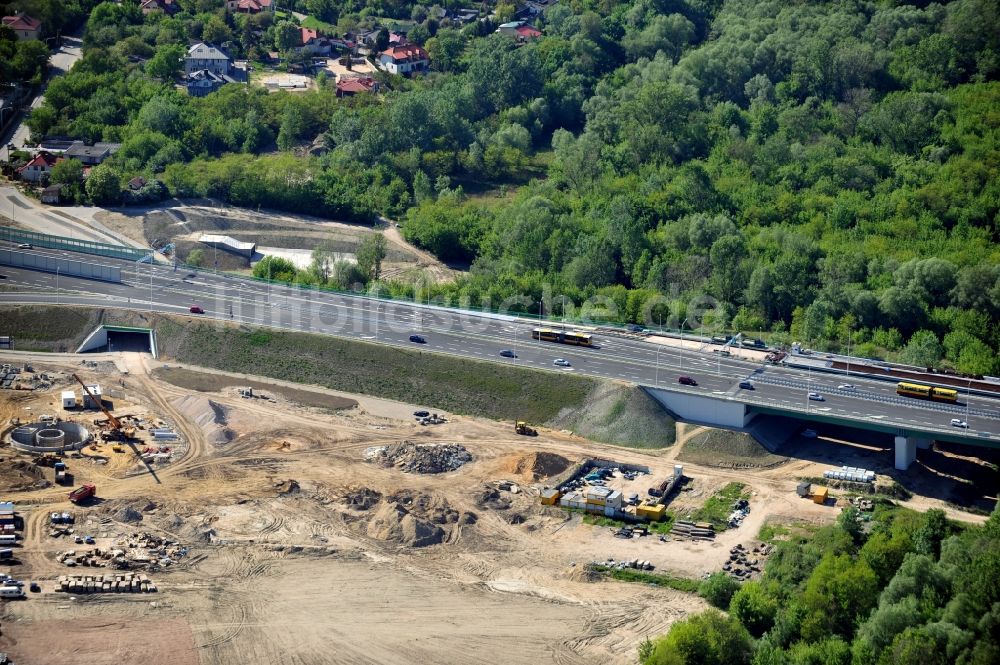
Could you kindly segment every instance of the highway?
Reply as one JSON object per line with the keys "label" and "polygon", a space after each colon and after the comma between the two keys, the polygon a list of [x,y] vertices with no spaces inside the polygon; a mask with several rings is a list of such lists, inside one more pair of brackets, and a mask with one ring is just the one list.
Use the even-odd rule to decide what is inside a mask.
{"label": "highway", "polygon": [[[185,315],[193,322],[216,320],[336,336],[473,359],[603,378],[797,411],[805,417],[823,415],[904,428],[912,427],[978,439],[1000,439],[1000,398],[961,395],[958,404],[942,404],[897,396],[893,382],[755,363],[702,350],[684,350],[642,339],[595,334],[595,349],[532,340],[530,331],[538,324],[511,316],[485,315],[427,305],[384,301],[362,295],[330,294],[204,272],[175,271],[170,267],[52,250],[34,249],[23,251],[122,267],[123,284],[113,284],[4,266],[0,266],[0,303],[54,304],[120,308]],[[676,381],[681,374],[696,379],[698,386],[681,386]],[[969,422],[967,431],[951,426],[952,417]],[[569,369],[552,365],[556,357],[570,361]],[[749,378],[756,389],[740,390],[739,383]],[[425,337],[426,345],[408,341],[413,333]],[[824,401],[807,400],[808,392],[820,392]],[[204,314],[189,314],[192,304],[204,308]],[[516,359],[499,356],[505,348],[514,351]],[[854,389],[838,389],[847,382]],[[5,334],[0,320],[0,335]]]}

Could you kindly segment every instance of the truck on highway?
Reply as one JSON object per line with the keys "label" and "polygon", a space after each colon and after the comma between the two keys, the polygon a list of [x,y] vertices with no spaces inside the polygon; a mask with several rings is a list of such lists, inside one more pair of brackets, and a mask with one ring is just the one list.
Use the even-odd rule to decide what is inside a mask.
{"label": "truck on highway", "polygon": [[90,483],[86,483],[69,494],[69,500],[74,503],[78,504],[92,497],[96,496],[96,486]]}

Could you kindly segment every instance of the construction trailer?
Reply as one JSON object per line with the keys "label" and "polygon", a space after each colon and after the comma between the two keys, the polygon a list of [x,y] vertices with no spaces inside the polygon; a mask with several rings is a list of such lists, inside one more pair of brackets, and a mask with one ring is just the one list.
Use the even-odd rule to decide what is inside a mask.
{"label": "construction trailer", "polygon": [[88,409],[102,409],[102,394],[100,386],[97,384],[87,384],[83,396],[82,395],[83,408]]}
{"label": "construction trailer", "polygon": [[800,482],[797,486],[796,491],[797,495],[801,497],[806,498],[811,497],[811,483],[807,482]]}
{"label": "construction trailer", "polygon": [[647,519],[651,521],[662,521],[665,516],[666,511],[666,507],[664,504],[656,503],[642,503],[636,507],[636,516],[643,519]]}
{"label": "construction trailer", "polygon": [[556,505],[559,501],[561,494],[557,489],[543,489],[540,494],[540,503],[543,505]]}
{"label": "construction trailer", "polygon": [[829,492],[828,488],[824,487],[819,487],[814,490],[812,496],[813,502],[820,505],[825,504],[829,496]]}
{"label": "construction trailer", "polygon": [[77,399],[75,391],[62,391],[61,396],[62,408],[68,410],[77,408]]}

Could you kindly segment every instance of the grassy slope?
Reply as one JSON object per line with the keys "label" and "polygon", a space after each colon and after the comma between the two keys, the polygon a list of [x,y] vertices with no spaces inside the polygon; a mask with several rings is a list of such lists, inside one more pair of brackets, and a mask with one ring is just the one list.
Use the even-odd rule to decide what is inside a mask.
{"label": "grassy slope", "polygon": [[596,382],[587,378],[526,370],[494,364],[335,338],[279,331],[249,330],[196,323],[185,328],[172,324],[161,327],[158,333],[164,347],[180,361],[197,365],[315,384],[347,392],[373,395],[431,406],[447,411],[511,420],[518,418],[540,423],[552,419],[561,409],[578,407],[593,389]]}
{"label": "grassy slope", "polygon": [[677,457],[678,460],[698,464],[722,467],[770,467],[785,462],[788,458],[770,452],[748,433],[717,429],[712,429],[694,435],[684,443],[683,448]]}
{"label": "grassy slope", "polygon": [[647,448],[659,448],[674,442],[675,424],[641,389],[569,374],[537,371],[490,363],[316,335],[232,327],[224,324],[189,323],[186,317],[171,317],[116,310],[22,306],[0,308],[0,335],[14,335],[17,349],[71,352],[100,322],[154,327],[161,355],[194,365],[318,385],[347,392],[385,397],[453,412],[506,420],[523,419],[555,428],[568,429],[587,438],[613,444]]}

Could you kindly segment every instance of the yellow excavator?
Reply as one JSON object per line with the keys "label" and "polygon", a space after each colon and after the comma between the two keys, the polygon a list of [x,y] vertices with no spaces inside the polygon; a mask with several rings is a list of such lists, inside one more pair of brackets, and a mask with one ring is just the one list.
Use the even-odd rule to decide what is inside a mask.
{"label": "yellow excavator", "polygon": [[537,436],[537,430],[531,427],[524,421],[516,421],[515,426],[515,432],[520,435],[527,436]]}
{"label": "yellow excavator", "polygon": [[104,407],[102,401],[94,395],[80,377],[73,373],[73,377],[82,386],[85,396],[90,398],[98,407],[108,419],[108,428],[104,434],[104,439],[119,440],[129,440],[133,438],[135,434],[135,428],[130,426],[123,425],[120,420]]}

